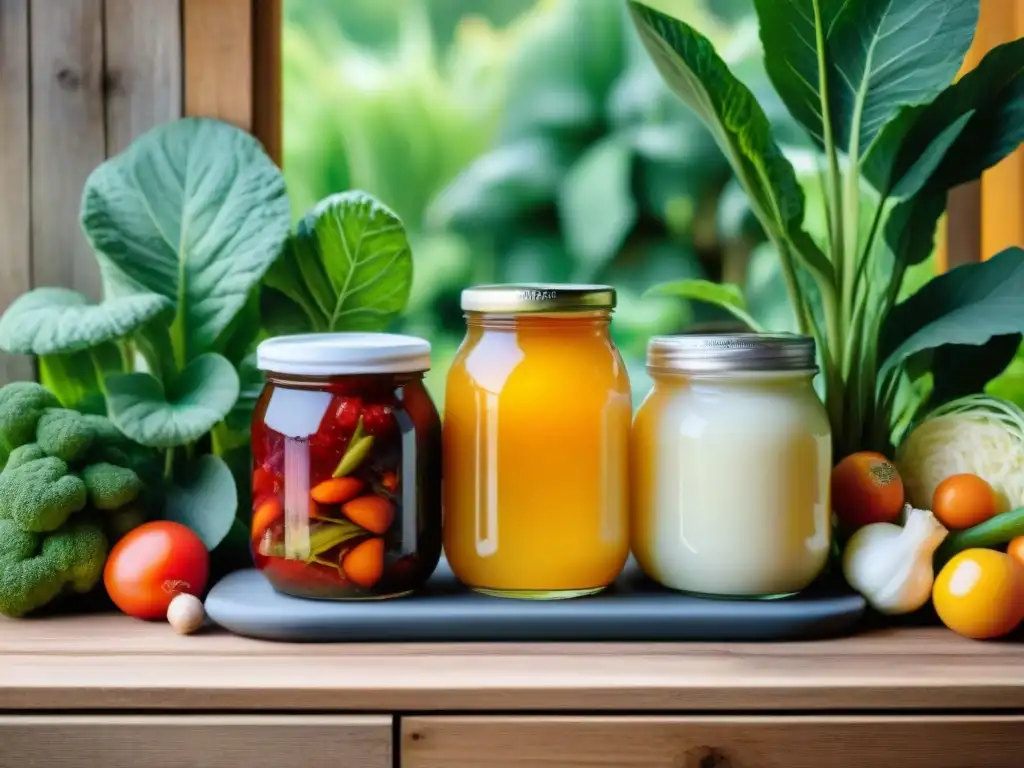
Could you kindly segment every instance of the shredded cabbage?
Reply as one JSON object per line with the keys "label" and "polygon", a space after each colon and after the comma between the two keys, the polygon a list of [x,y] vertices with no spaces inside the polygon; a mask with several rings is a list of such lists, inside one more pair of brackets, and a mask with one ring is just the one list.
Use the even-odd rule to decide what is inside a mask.
{"label": "shredded cabbage", "polygon": [[961,473],[973,473],[985,479],[999,495],[1004,510],[1024,506],[1024,411],[1014,404],[993,396],[978,394],[957,399],[934,410],[908,434],[897,450],[896,463],[904,483],[907,499],[916,508],[931,509],[934,490],[940,482],[951,475]]}

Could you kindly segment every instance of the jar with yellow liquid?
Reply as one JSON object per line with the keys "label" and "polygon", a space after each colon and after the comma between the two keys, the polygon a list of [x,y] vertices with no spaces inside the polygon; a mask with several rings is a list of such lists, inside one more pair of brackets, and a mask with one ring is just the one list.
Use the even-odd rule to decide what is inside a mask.
{"label": "jar with yellow liquid", "polygon": [[608,332],[616,294],[609,286],[534,284],[480,286],[463,291],[462,300],[468,331],[447,377],[443,433],[444,489],[444,549],[451,568],[461,582],[479,592],[511,598],[554,599],[596,594],[614,581],[628,557],[628,447],[632,408],[628,372]]}
{"label": "jar with yellow liquid", "polygon": [[631,544],[637,561],[648,576],[667,587],[704,596],[735,598],[772,598],[795,594],[808,586],[823,572],[831,542],[829,483],[832,462],[830,425],[826,412],[812,385],[816,370],[813,339],[787,334],[713,334],[656,337],[649,341],[647,367],[655,385],[635,414],[631,447]]}

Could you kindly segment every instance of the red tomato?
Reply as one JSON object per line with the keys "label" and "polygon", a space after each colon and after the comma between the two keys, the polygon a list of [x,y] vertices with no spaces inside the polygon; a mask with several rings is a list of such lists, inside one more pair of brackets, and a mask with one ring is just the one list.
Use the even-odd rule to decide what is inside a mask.
{"label": "red tomato", "polygon": [[201,539],[188,527],[172,521],[153,521],[145,524],[131,531],[114,546],[109,555],[104,570],[104,584],[108,594],[118,608],[126,614],[141,619],[160,619],[165,617],[169,604],[176,594],[186,592],[201,597],[209,575],[209,554]]}

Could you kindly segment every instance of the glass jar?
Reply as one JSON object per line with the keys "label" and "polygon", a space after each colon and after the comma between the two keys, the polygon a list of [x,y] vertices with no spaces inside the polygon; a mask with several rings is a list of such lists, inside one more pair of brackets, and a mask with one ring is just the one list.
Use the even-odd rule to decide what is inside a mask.
{"label": "glass jar", "polygon": [[267,381],[256,405],[252,423],[253,479],[252,541],[254,562],[277,591],[300,597],[330,599],[376,599],[407,594],[423,585],[437,566],[441,549],[441,515],[440,418],[422,380],[430,365],[430,345],[416,337],[371,333],[336,333],[276,337],[259,344],[257,362]]}
{"label": "glass jar", "polygon": [[630,386],[627,371],[608,331],[616,293],[607,286],[540,285],[502,285],[471,288],[461,294],[468,332],[448,372],[444,423],[445,499],[444,543],[446,555],[456,577],[480,593],[524,599],[556,599],[596,593],[614,581],[628,557],[628,444],[631,414]]}
{"label": "glass jar", "polygon": [[812,385],[816,372],[814,340],[788,334],[718,334],[656,337],[649,341],[647,367],[655,384],[635,415],[631,448],[631,546],[638,563],[649,577],[669,588],[705,596],[744,598],[772,598],[800,592],[816,579],[826,564],[830,547],[830,505],[831,437],[828,416]]}

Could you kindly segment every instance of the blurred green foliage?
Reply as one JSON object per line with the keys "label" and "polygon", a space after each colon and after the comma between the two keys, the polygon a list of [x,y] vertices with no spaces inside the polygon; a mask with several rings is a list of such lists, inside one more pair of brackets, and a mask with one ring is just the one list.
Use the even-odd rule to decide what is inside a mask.
{"label": "blurred green foliage", "polygon": [[[612,283],[620,295],[612,331],[628,365],[637,402],[650,387],[643,364],[648,337],[699,325],[732,324],[732,319],[712,306],[641,296],[648,287],[667,280],[698,277],[744,284],[752,314],[777,330],[792,327],[792,316],[774,252],[767,246],[726,161],[699,119],[668,90],[642,48],[621,0],[285,0],[284,61],[285,174],[296,215],[329,193],[359,187],[382,199],[403,218],[411,238],[416,267],[409,310],[395,328],[431,339],[435,363],[427,384],[441,405],[446,371],[465,330],[458,295],[465,286],[479,282],[575,281]],[[750,0],[650,0],[703,31],[765,106],[780,144],[799,154],[805,139],[771,88],[763,69],[757,27]],[[818,171],[811,161],[799,168],[806,182]],[[822,216],[810,199],[807,216]]]}

